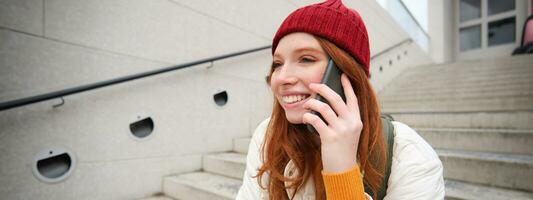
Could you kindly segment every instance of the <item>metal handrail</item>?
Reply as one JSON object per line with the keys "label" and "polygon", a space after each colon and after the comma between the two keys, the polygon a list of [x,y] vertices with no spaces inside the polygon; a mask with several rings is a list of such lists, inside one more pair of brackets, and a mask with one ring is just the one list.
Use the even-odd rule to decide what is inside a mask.
{"label": "metal handrail", "polygon": [[[79,93],[90,90],[108,86],[155,75],[167,72],[181,69],[186,68],[205,63],[208,63],[228,58],[259,51],[266,49],[271,48],[271,45],[261,47],[243,51],[223,55],[182,64],[169,67],[141,73],[118,78],[80,86],[57,91],[34,96],[23,98],[5,102],[0,103],[0,111],[6,110],[31,104],[48,100],[57,98],[61,98],[68,95]],[[405,43],[411,42],[413,41],[410,37],[372,56],[371,60]],[[62,98],[62,105],[64,101]]]}
{"label": "metal handrail", "polygon": [[122,77],[105,81],[80,86],[57,91],[34,96],[0,103],[0,111],[35,103],[48,100],[57,98],[61,98],[65,96],[90,90],[108,86],[142,78],[180,69],[186,68],[205,63],[208,63],[228,58],[259,51],[266,49],[271,48],[271,45],[266,46],[238,52],[200,60],[155,70],[137,74]]}

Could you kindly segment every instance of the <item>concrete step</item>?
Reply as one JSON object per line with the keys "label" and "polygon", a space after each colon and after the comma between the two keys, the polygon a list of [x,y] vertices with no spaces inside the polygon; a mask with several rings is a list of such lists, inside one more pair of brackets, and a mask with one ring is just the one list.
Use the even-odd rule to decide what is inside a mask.
{"label": "concrete step", "polygon": [[527,78],[533,76],[533,70],[520,72],[496,74],[494,75],[478,73],[469,75],[465,74],[460,75],[454,74],[457,72],[445,72],[439,71],[429,72],[418,74],[411,74],[404,76],[400,76],[396,79],[403,81],[397,83],[398,87],[413,85],[417,85],[417,83],[426,83],[423,85],[434,85],[440,83],[444,83],[452,85],[464,84],[469,85],[471,84],[474,85],[481,83],[485,83],[491,81],[491,80],[499,82],[505,81],[512,82],[516,79],[522,80]]}
{"label": "concrete step", "polygon": [[463,199],[468,200],[472,199],[495,200],[533,200],[533,193],[526,192],[513,190],[503,188],[493,187],[484,185],[469,183],[455,180],[445,179],[445,187],[446,199]]}
{"label": "concrete step", "polygon": [[139,199],[137,200],[179,200],[177,199],[166,196],[153,196],[151,197],[150,197]]}
{"label": "concrete step", "polygon": [[[453,65],[439,66],[422,66],[411,68],[407,71],[401,74],[401,77],[406,79],[414,77],[418,77],[420,81],[421,80],[428,81],[435,80],[440,80],[452,78],[463,79],[468,79],[474,77],[495,77],[528,73],[532,73],[533,71],[529,66],[519,66],[513,67],[512,64],[505,66],[499,66],[479,68],[474,67],[470,66],[459,65],[451,64]],[[423,75],[433,75],[433,77],[427,76]]]}
{"label": "concrete step", "polygon": [[517,56],[501,58],[476,60],[462,61],[458,62],[435,65],[422,66],[416,67],[406,73],[406,75],[412,74],[417,75],[434,71],[449,73],[452,73],[457,75],[473,73],[495,72],[498,74],[511,73],[517,70],[531,70],[530,66],[533,61],[533,55],[527,55],[525,56]]}
{"label": "concrete step", "polygon": [[438,98],[455,97],[460,98],[477,96],[482,97],[514,96],[532,94],[533,86],[533,76],[530,83],[519,83],[512,85],[479,86],[474,86],[464,85],[455,87],[444,84],[428,89],[414,86],[404,89],[400,89],[390,86],[378,94],[378,98],[381,100],[415,99]]}
{"label": "concrete step", "polygon": [[[435,73],[443,73],[444,75],[449,74],[458,77],[466,77],[476,75],[493,75],[510,74],[514,74],[524,72],[529,72],[533,71],[529,65],[522,63],[508,62],[510,63],[489,64],[466,62],[459,61],[450,64],[434,65],[419,66],[411,68],[410,70],[402,74],[404,76],[417,76],[422,74]],[[481,67],[475,66],[479,64],[486,65]]]}
{"label": "concrete step", "polygon": [[382,93],[378,97],[381,99],[393,99],[405,97],[419,96],[424,97],[424,96],[443,95],[451,95],[474,94],[478,94],[483,95],[488,94],[509,95],[527,93],[533,89],[533,78],[527,82],[516,83],[503,85],[497,84],[491,86],[489,85],[483,85],[471,87],[467,86],[455,87],[450,87],[443,85],[437,86],[440,88],[423,89],[415,87],[412,87],[401,90],[392,90]]}
{"label": "concrete step", "polygon": [[[493,58],[488,58],[473,60],[468,60],[450,63],[446,63],[435,65],[428,65],[430,66],[438,68],[438,67],[446,69],[450,69],[455,68],[454,70],[483,70],[490,69],[488,70],[508,69],[510,65],[515,66],[512,68],[525,68],[529,67],[531,62],[533,59],[533,55],[526,55],[524,56],[513,56]],[[420,66],[420,68],[425,68],[424,66]]]}
{"label": "concrete step", "polygon": [[[416,79],[416,77],[410,77],[406,78],[402,77],[399,77],[395,80],[403,80],[395,82],[390,86],[396,89],[403,90],[409,90],[413,87],[421,89],[444,88],[442,87],[462,88],[463,86],[472,87],[484,87],[482,86],[491,87],[502,85],[529,84],[532,81],[528,78],[531,76],[521,75],[517,76],[519,77],[503,77],[499,79],[496,79],[492,77],[483,77],[485,78],[476,77],[476,79],[471,78],[467,80],[455,80],[453,81],[449,79],[436,80],[434,79],[423,82],[420,80],[409,80],[412,79]],[[444,83],[447,85],[440,85]]]}
{"label": "concrete step", "polygon": [[[532,74],[519,74],[521,75],[503,77],[491,79],[491,77],[479,77],[473,78],[466,80],[449,79],[437,80],[419,80],[413,81],[408,79],[417,79],[417,77],[405,78],[401,77],[394,80],[397,80],[386,87],[387,91],[395,92],[399,91],[400,92],[412,90],[421,90],[426,91],[433,90],[437,90],[445,88],[474,88],[493,87],[499,85],[509,85],[530,84]],[[424,75],[427,76],[435,76],[433,75]]]}
{"label": "concrete step", "polygon": [[484,81],[493,80],[497,81],[518,79],[522,79],[526,77],[530,77],[533,73],[533,69],[527,68],[520,70],[508,71],[502,70],[502,72],[482,71],[471,73],[460,72],[456,71],[440,70],[430,70],[421,72],[419,68],[412,68],[398,76],[398,79],[405,80],[401,82],[400,81],[399,86],[405,86],[409,84],[424,83],[430,83],[445,82],[451,84],[453,84],[457,82],[462,83],[470,83],[477,84],[473,81]]}
{"label": "concrete step", "polygon": [[395,120],[407,124],[412,127],[427,128],[475,128],[498,129],[533,129],[533,111],[496,111],[492,112],[488,111],[458,112],[435,112],[431,111],[427,112],[423,111],[413,112],[404,111],[396,112],[392,112],[384,108],[382,112],[391,114]]}
{"label": "concrete step", "polygon": [[233,151],[237,152],[238,153],[242,153],[247,154],[249,146],[249,145],[251,138],[249,137],[245,137],[247,138],[237,138],[233,139]]}
{"label": "concrete step", "polygon": [[[382,108],[382,110],[386,110],[389,112],[399,112],[430,111],[443,110],[441,108],[452,109],[448,111],[485,111],[508,110],[528,110],[533,109],[533,94],[524,96],[518,95],[508,96],[488,97],[477,96],[469,97],[454,96],[419,99],[414,98],[410,100],[406,99],[390,100],[386,100],[378,99],[379,104]],[[466,108],[463,110],[460,108],[462,107]]]}
{"label": "concrete step", "polygon": [[456,69],[448,70],[444,68],[432,68],[431,66],[427,66],[428,70],[424,70],[424,72],[422,68],[412,68],[404,74],[401,74],[400,78],[406,80],[405,84],[409,82],[412,83],[417,81],[424,82],[447,81],[451,80],[456,81],[466,81],[466,82],[474,80],[495,78],[495,80],[499,80],[506,79],[509,77],[522,77],[527,76],[533,74],[533,69],[529,68],[524,68],[512,70],[507,69],[503,69],[500,71],[487,71],[481,70],[473,72],[461,71]]}
{"label": "concrete step", "polygon": [[[498,110],[526,110],[533,109],[533,94],[521,96],[522,95],[489,97],[481,96],[472,96],[468,97],[456,96],[441,97],[435,96],[435,98],[429,97],[424,99],[418,98],[404,99],[390,100],[379,100],[380,105],[386,110],[390,109],[414,111],[419,111],[423,110],[434,111],[438,109],[442,110],[442,108],[451,109],[454,111],[466,111],[481,110],[485,111]],[[461,107],[465,107],[465,110],[461,110]]]}
{"label": "concrete step", "polygon": [[211,200],[226,200],[235,199],[236,195],[243,181],[227,177],[204,172],[193,172],[164,178],[163,186],[163,190],[166,196],[173,198],[184,200],[198,200],[202,199]]}
{"label": "concrete step", "polygon": [[457,64],[452,64],[450,65],[438,65],[422,66],[413,68],[404,75],[407,76],[417,76],[423,74],[434,73],[438,73],[451,74],[448,76],[459,77],[465,77],[481,75],[484,76],[496,76],[504,74],[515,74],[527,72],[532,72],[533,70],[527,66],[521,66],[511,67],[512,64],[503,67],[501,66],[496,66],[484,67],[480,68],[473,66]]}
{"label": "concrete step", "polygon": [[472,93],[456,93],[442,94],[434,93],[415,95],[399,95],[395,97],[390,97],[386,98],[378,99],[380,102],[389,104],[409,102],[414,102],[418,103],[423,102],[434,101],[443,102],[441,101],[450,102],[458,102],[466,100],[489,100],[512,99],[522,99],[529,100],[533,101],[533,87],[531,91],[504,91],[492,93],[488,92],[482,93],[478,92]]}
{"label": "concrete step", "polygon": [[533,95],[528,96],[514,97],[503,98],[505,97],[491,98],[485,98],[477,99],[479,98],[447,99],[436,99],[421,101],[422,100],[402,101],[388,101],[380,102],[380,106],[382,110],[386,110],[388,112],[401,112],[405,111],[412,112],[443,112],[466,111],[510,111],[533,110]]}
{"label": "concrete step", "polygon": [[533,155],[533,129],[525,130],[501,129],[472,129],[450,128],[414,128],[433,148],[446,149],[452,149],[472,151],[477,151],[499,153],[509,153]]}
{"label": "concrete step", "polygon": [[414,87],[412,91],[404,92],[386,92],[388,93],[378,95],[378,99],[381,101],[407,101],[418,100],[420,101],[436,99],[455,99],[476,98],[480,99],[485,98],[497,98],[502,97],[504,98],[516,96],[529,96],[533,95],[533,80],[532,84],[527,86],[522,86],[514,88],[505,87],[499,88],[481,88],[469,90],[463,89],[457,89],[451,88],[444,90],[436,90],[426,91],[418,90]]}
{"label": "concrete step", "polygon": [[475,183],[504,188],[510,188],[533,192],[533,164],[533,156],[529,155],[491,153],[459,150],[435,149],[442,162],[444,167],[444,177],[446,178],[468,182]]}
{"label": "concrete step", "polygon": [[215,154],[203,155],[203,167],[204,171],[212,173],[230,177],[238,179],[243,179],[243,174],[245,170],[246,160],[246,155],[239,153],[217,153]]}
{"label": "concrete step", "polygon": [[[492,59],[488,59],[473,61],[464,61],[453,63],[438,65],[421,66],[409,69],[393,80],[393,88],[400,88],[400,90],[412,90],[412,87],[418,88],[433,87],[443,87],[441,86],[451,87],[487,84],[492,82],[511,83],[520,79],[524,81],[533,77],[533,69],[530,63],[533,63],[533,56],[528,56],[524,57],[515,57]],[[386,90],[391,90],[388,86]]]}
{"label": "concrete step", "polygon": [[531,94],[530,92],[533,88],[533,79],[530,83],[526,84],[506,85],[487,86],[461,87],[450,87],[445,85],[437,86],[440,88],[436,88],[428,89],[418,88],[414,86],[407,89],[397,90],[393,90],[397,88],[392,88],[387,91],[381,92],[378,96],[379,98],[384,99],[419,96],[435,96],[442,95],[440,96],[457,95],[469,95],[473,94],[480,95],[485,95],[490,94],[495,96],[508,95]]}

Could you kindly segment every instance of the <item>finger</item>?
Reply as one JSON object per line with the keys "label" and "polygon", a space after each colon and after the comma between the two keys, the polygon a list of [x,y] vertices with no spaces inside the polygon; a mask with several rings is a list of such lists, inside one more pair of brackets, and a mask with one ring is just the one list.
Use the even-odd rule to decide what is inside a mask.
{"label": "finger", "polygon": [[335,113],[340,116],[346,116],[349,112],[347,105],[345,103],[339,94],[338,94],[325,84],[315,84],[313,83],[309,85],[309,88],[320,95],[326,99],[333,109]]}
{"label": "finger", "polygon": [[341,80],[343,87],[344,93],[346,97],[346,102],[348,109],[354,112],[359,113],[358,101],[352,86],[346,74],[343,73],[341,76]]}
{"label": "finger", "polygon": [[324,119],[326,120],[327,124],[331,125],[332,124],[337,122],[337,120],[336,120],[338,117],[329,105],[323,102],[319,101],[315,99],[310,99],[302,106],[306,109],[310,109],[316,111],[321,114]]}
{"label": "finger", "polygon": [[318,133],[318,134],[322,136],[323,135],[329,134],[329,127],[316,115],[308,112],[303,114],[302,120],[305,124],[309,124],[313,126]]}

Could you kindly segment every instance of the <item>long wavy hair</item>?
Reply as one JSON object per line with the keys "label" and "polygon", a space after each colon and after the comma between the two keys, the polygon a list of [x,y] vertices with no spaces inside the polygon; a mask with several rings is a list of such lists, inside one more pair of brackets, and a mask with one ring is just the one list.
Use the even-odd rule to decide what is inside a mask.
{"label": "long wavy hair", "polygon": [[[303,124],[291,124],[286,118],[284,110],[274,97],[273,109],[264,142],[261,148],[261,155],[264,162],[256,175],[259,186],[268,191],[269,199],[273,200],[289,199],[286,190],[291,188],[294,192],[290,200],[305,183],[308,178],[313,178],[317,200],[326,200],[326,195],[321,172],[323,168],[322,164],[319,138],[318,134],[311,134]],[[360,138],[357,157],[360,167],[363,171],[364,183],[371,189],[375,200],[382,181],[387,158],[384,141],[382,140],[380,112],[376,96],[367,77],[368,75],[352,56],[325,39],[315,36],[321,46],[337,65],[349,78],[357,98],[363,127]],[[294,178],[284,177],[284,170],[290,159],[299,172]],[[264,173],[269,175],[268,185],[263,186],[261,180]],[[272,66],[267,81],[270,85],[270,80],[273,70]],[[289,183],[286,188],[285,182]]]}

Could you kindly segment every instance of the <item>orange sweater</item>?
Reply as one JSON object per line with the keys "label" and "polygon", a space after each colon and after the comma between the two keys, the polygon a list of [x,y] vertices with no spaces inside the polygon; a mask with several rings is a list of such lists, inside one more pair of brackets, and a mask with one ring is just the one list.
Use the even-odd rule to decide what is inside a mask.
{"label": "orange sweater", "polygon": [[322,171],[322,175],[326,192],[326,196],[328,200],[365,200],[366,198],[364,192],[363,182],[360,171],[358,165],[355,166],[348,170],[344,172],[336,173],[329,173]]}

